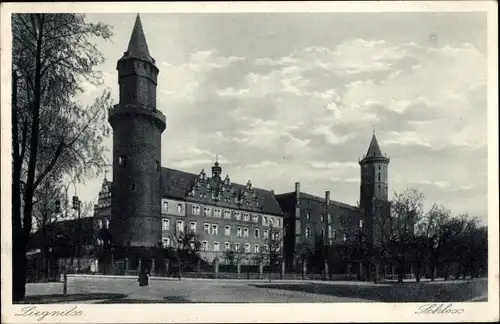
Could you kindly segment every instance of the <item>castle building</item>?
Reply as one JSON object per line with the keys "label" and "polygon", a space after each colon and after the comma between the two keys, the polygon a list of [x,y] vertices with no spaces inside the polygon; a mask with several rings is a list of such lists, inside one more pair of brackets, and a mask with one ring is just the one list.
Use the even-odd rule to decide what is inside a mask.
{"label": "castle building", "polygon": [[[287,265],[292,265],[299,254],[298,247],[313,244],[319,240],[325,245],[338,245],[347,244],[354,232],[363,232],[371,245],[381,241],[381,230],[376,215],[386,214],[388,203],[388,158],[382,154],[374,133],[366,155],[359,162],[361,169],[360,206],[353,206],[332,200],[328,190],[323,198],[301,192],[299,182],[295,183],[295,191],[276,195],[273,191],[253,187],[251,180],[244,184],[233,183],[228,175],[223,175],[221,164],[216,160],[208,176],[203,168],[198,174],[190,173],[161,166],[161,134],[166,128],[166,117],[156,108],[156,89],[159,70],[149,52],[139,15],[138,14],[127,50],[118,62],[119,103],[110,110],[109,121],[113,129],[113,182],[104,179],[98,202],[94,209],[96,229],[110,234],[101,238],[101,244],[113,244],[113,260],[126,260],[129,270],[157,259],[157,249],[175,245],[180,233],[188,231],[195,233],[201,245],[201,257],[210,262],[216,260],[225,263],[225,251],[234,251],[244,255],[243,262],[252,263],[256,256],[263,253],[269,253],[270,241],[279,241],[278,247],[273,247]],[[162,267],[158,263],[152,267]]]}
{"label": "castle building", "polygon": [[381,153],[375,134],[373,134],[367,153],[359,162],[361,169],[360,206],[353,206],[332,200],[330,196],[330,191],[325,191],[325,197],[320,197],[301,192],[299,182],[295,182],[295,191],[276,195],[278,201],[284,213],[284,254],[286,264],[294,264],[300,258],[304,248],[311,249],[318,240],[324,245],[335,246],[345,245],[355,240],[362,240],[368,248],[374,244],[380,244],[383,238],[384,231],[383,225],[385,221],[389,220],[388,206],[388,169],[389,159]]}
{"label": "castle building", "polygon": [[105,179],[95,210],[96,227],[108,229],[113,241],[114,258],[127,260],[129,269],[156,259],[155,250],[161,246],[167,247],[175,244],[181,232],[188,230],[195,233],[201,242],[202,257],[208,260],[223,259],[224,252],[233,249],[246,255],[244,259],[250,263],[254,256],[266,250],[268,238],[276,239],[282,236],[283,214],[273,192],[253,187],[250,181],[243,185],[232,182],[228,175],[223,177],[222,168],[216,160],[210,177],[202,170],[198,175],[160,166],[161,152],[161,134],[166,128],[166,117],[156,108],[156,89],[159,70],[150,54],[140,19],[138,14],[127,50],[118,62],[119,103],[110,110],[109,121],[113,129],[113,183]]}

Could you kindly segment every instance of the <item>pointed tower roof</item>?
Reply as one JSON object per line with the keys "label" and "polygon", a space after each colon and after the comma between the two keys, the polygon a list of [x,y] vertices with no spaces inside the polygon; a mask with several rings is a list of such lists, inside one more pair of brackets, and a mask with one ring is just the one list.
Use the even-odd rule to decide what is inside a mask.
{"label": "pointed tower roof", "polygon": [[382,153],[381,151],[376,137],[375,134],[373,134],[368,150],[366,154],[366,157],[383,157]]}
{"label": "pointed tower roof", "polygon": [[126,54],[130,56],[145,60],[155,62],[150,55],[148,47],[145,36],[143,31],[141,19],[139,14],[137,14],[133,30],[129,41],[128,48]]}

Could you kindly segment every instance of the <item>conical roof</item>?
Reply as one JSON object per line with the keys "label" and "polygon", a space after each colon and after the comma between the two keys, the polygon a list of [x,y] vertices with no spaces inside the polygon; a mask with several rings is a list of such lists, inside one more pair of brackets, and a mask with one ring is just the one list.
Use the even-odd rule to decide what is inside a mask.
{"label": "conical roof", "polygon": [[148,47],[145,36],[143,30],[141,20],[138,13],[136,19],[134,26],[129,42],[127,52],[128,55],[134,57],[149,61],[153,61],[152,57],[150,56]]}
{"label": "conical roof", "polygon": [[376,157],[383,157],[382,153],[381,151],[377,140],[375,134],[373,134],[366,156],[367,158]]}

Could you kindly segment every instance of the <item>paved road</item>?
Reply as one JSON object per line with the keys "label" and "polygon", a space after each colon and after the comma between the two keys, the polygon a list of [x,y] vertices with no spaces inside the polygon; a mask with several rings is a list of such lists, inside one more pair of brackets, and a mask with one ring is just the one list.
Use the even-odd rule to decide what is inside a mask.
{"label": "paved road", "polygon": [[52,302],[119,303],[138,303],[142,302],[157,303],[256,303],[345,302],[459,302],[475,300],[484,302],[487,297],[487,280],[482,280],[433,283],[377,284],[366,282],[311,281],[298,281],[286,280],[269,282],[265,280],[221,280],[199,279],[150,279],[149,286],[139,287],[136,277],[125,278],[121,277],[91,276],[68,276],[68,297],[61,297],[63,288],[61,283],[27,284],[27,302],[35,303]]}
{"label": "paved road", "polygon": [[[369,301],[358,298],[343,297],[284,289],[277,289],[273,287],[265,287],[269,282],[202,280],[150,280],[149,286],[139,287],[136,280],[126,279],[104,279],[68,278],[68,295],[94,295],[95,299],[84,302],[104,302],[107,298],[108,302],[166,302],[181,303],[185,302],[200,303],[246,303],[250,302],[271,303],[324,302],[365,302]],[[33,297],[43,295],[58,295],[62,293],[62,284],[58,283],[27,284],[27,297]],[[111,294],[122,295],[123,299],[111,299]]]}

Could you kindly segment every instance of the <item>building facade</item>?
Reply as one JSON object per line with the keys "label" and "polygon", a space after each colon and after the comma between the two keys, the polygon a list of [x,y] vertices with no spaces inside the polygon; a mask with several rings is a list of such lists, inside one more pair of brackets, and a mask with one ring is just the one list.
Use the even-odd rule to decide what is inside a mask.
{"label": "building facade", "polygon": [[[276,195],[272,191],[253,187],[251,180],[244,184],[233,183],[228,175],[223,175],[221,164],[216,160],[208,176],[203,168],[198,174],[190,173],[161,166],[161,135],[167,126],[165,116],[156,109],[156,84],[159,70],[149,52],[139,16],[137,16],[128,48],[117,64],[120,92],[120,102],[110,112],[109,121],[113,128],[113,182],[104,179],[98,203],[95,207],[95,228],[113,239],[114,257],[127,260],[133,266],[154,258],[154,250],[161,247],[174,246],[180,234],[187,231],[193,232],[200,243],[201,257],[210,262],[217,260],[226,263],[225,252],[232,251],[241,254],[243,263],[251,263],[260,255],[268,253],[271,246],[283,259],[287,265],[293,264],[299,253],[300,247],[306,245],[312,246],[318,239],[326,245],[346,244],[353,232],[363,232],[370,238],[370,242],[380,240],[374,220],[376,214],[386,210],[388,197],[388,169],[389,159],[382,155],[374,133],[366,155],[359,162],[361,169],[360,206],[353,206],[330,199],[330,191],[326,191],[324,198],[301,192],[300,183],[296,182],[294,191]],[[101,244],[109,244],[103,236]]]}
{"label": "building facade", "polygon": [[110,110],[109,121],[113,129],[113,182],[104,181],[95,210],[95,226],[98,231],[109,233],[113,241],[114,255],[119,259],[127,259],[131,266],[156,258],[154,250],[161,246],[166,247],[173,245],[183,230],[193,232],[201,243],[202,257],[210,261],[217,259],[223,261],[225,251],[232,250],[243,255],[243,260],[249,262],[266,250],[269,238],[277,239],[282,236],[283,214],[272,192],[253,187],[249,180],[246,185],[232,183],[228,175],[223,178],[221,165],[216,160],[210,177],[203,170],[197,174],[161,167],[161,135],[166,127],[166,118],[156,107],[156,89],[159,70],[149,52],[139,15],[138,14],[127,50],[117,63],[119,90],[119,103]]}
{"label": "building facade", "polygon": [[286,264],[290,266],[297,263],[306,249],[312,249],[317,241],[321,241],[324,245],[334,245],[346,242],[353,229],[362,226],[362,215],[357,207],[338,202],[330,199],[330,192],[326,190],[324,198],[301,192],[300,187],[300,183],[295,183],[295,191],[277,195],[276,197],[284,213],[284,242],[285,260]]}

